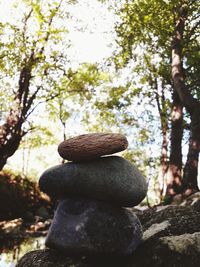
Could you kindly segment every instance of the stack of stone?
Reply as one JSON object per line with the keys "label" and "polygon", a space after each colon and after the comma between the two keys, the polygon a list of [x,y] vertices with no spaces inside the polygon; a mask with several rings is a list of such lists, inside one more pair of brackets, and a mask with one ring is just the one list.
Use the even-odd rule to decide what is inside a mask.
{"label": "stack of stone", "polygon": [[140,203],[146,195],[147,187],[145,180],[139,171],[130,162],[119,156],[106,156],[126,149],[128,145],[126,137],[120,134],[112,134],[96,133],[92,134],[82,135],[66,140],[59,145],[58,150],[60,156],[70,162],[53,167],[45,171],[40,178],[39,183],[40,189],[51,197],[59,200],[58,204],[46,241],[47,247],[63,252],[67,255],[78,255],[82,256],[97,255],[102,255],[123,256],[130,255],[140,243],[142,239],[142,229],[138,217],[125,207],[132,207]]}

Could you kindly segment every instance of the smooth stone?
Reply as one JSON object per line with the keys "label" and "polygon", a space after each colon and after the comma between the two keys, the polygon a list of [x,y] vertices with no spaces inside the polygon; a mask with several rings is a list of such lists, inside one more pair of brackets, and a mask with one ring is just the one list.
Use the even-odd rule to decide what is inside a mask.
{"label": "smooth stone", "polygon": [[145,198],[147,191],[147,184],[144,178],[137,168],[128,161],[121,157],[115,156],[108,157],[103,157],[90,162],[68,163],[55,166],[45,171],[41,176],[39,182],[39,188],[53,198],[59,198],[71,196],[80,196],[107,201],[107,202],[126,207],[131,207],[137,205]]}
{"label": "smooth stone", "polygon": [[122,257],[116,257],[112,258],[108,256],[109,257],[101,257],[103,256],[97,257],[95,254],[95,257],[76,257],[78,256],[73,257],[63,254],[63,253],[53,249],[51,249],[45,248],[47,249],[35,250],[27,253],[19,260],[17,265],[15,266],[18,267],[123,267],[130,267],[127,262],[129,261],[131,256],[129,257],[126,256]]}
{"label": "smooth stone", "polygon": [[19,261],[16,266],[17,267],[89,267],[88,265],[83,263],[80,259],[76,259],[69,257],[66,256],[61,253],[57,252],[56,250],[50,249],[44,249],[40,250],[37,250],[31,251],[25,254]]}
{"label": "smooth stone", "polygon": [[124,208],[113,206],[107,203],[79,198],[71,198],[60,201],[54,216],[53,221],[48,233],[46,241],[46,246],[68,254],[69,255],[91,255],[100,254],[113,256],[116,255],[130,255],[142,241],[142,228],[139,219],[132,213]]}
{"label": "smooth stone", "polygon": [[128,142],[125,136],[121,134],[115,133],[92,133],[94,134],[90,134],[80,135],[66,140],[59,144],[58,148],[58,152],[62,158],[66,159],[70,161],[86,161],[97,158],[104,155],[108,155],[125,150],[128,146]]}

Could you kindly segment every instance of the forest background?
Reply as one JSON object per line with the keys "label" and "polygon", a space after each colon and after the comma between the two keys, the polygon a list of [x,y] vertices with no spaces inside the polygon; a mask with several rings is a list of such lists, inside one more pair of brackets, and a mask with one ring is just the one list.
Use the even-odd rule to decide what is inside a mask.
{"label": "forest background", "polygon": [[200,140],[200,81],[199,77],[200,55],[200,3],[196,1],[167,1],[162,0],[114,1],[57,1],[25,0],[8,3],[1,9],[0,36],[0,73],[1,79],[0,102],[0,168],[19,172],[23,175],[37,180],[40,173],[48,167],[61,162],[57,154],[57,146],[62,140],[72,136],[88,132],[120,132],[126,135],[129,141],[129,149],[122,155],[136,164],[146,177],[149,184],[148,202],[155,204],[161,201],[170,202],[179,194],[183,198],[198,190],[198,175]]}

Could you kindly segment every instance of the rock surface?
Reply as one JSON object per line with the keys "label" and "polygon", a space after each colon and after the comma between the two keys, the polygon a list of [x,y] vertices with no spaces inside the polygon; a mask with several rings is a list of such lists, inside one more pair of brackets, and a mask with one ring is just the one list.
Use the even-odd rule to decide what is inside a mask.
{"label": "rock surface", "polygon": [[86,161],[94,159],[99,157],[103,155],[108,155],[125,150],[128,146],[128,142],[125,136],[121,134],[105,133],[95,133],[91,134],[87,134],[74,137],[64,141],[58,146],[58,152],[62,158],[66,159],[70,161]]}
{"label": "rock surface", "polygon": [[43,249],[45,250],[41,250],[31,251],[21,258],[16,267],[86,267],[88,266],[80,261],[82,260],[75,259],[68,257],[67,257],[62,254],[60,254],[54,250],[50,249]]}
{"label": "rock surface", "polygon": [[133,256],[129,263],[126,267],[153,267],[151,266],[158,267],[177,267],[200,266],[200,232],[190,234],[185,234],[177,236],[167,236],[161,237],[153,241],[149,242],[144,242],[143,246],[140,247]]}
{"label": "rock surface", "polygon": [[112,259],[104,257],[98,258],[91,258],[89,259],[85,257],[81,258],[76,258],[67,256],[56,251],[52,249],[46,249],[42,250],[38,250],[32,251],[23,256],[18,263],[16,267],[126,267],[127,258],[118,258]]}
{"label": "rock surface", "polygon": [[144,232],[143,237],[144,242],[138,248],[133,255],[128,267],[149,267],[153,266],[156,267],[160,266],[169,267],[177,267],[200,266],[200,246],[199,248],[200,240],[200,213],[191,206],[185,207],[175,206],[162,207],[161,211],[156,209],[150,209],[139,214],[138,215],[143,227]]}
{"label": "rock surface", "polygon": [[[149,209],[138,213],[138,215],[142,223],[144,230],[144,242],[139,245],[132,255],[121,260],[120,263],[118,259],[112,263],[107,259],[104,259],[104,263],[100,264],[99,259],[96,259],[96,263],[82,266],[85,267],[139,267],[177,267],[200,266],[200,210],[193,205],[192,207],[169,206],[158,210],[158,208]],[[51,254],[44,261],[42,256],[39,251],[25,256],[24,264],[17,267],[54,267],[52,266],[61,267],[72,267],[67,264],[67,256],[65,261],[67,265],[60,265],[59,254],[53,258],[53,264]],[[40,255],[41,261],[40,265],[35,265],[33,258],[38,255]],[[49,263],[51,261],[52,265],[44,265]],[[28,265],[30,261],[33,265]],[[75,267],[78,267],[74,264]]]}
{"label": "rock surface", "polygon": [[58,198],[72,196],[80,196],[102,200],[121,206],[133,207],[142,201],[145,197],[147,192],[147,185],[145,180],[141,173],[128,161],[120,157],[113,156],[96,159],[90,162],[70,163],[62,164],[51,168],[45,171],[40,178],[39,183],[40,189],[51,197]]}
{"label": "rock surface", "polygon": [[53,221],[47,236],[46,243],[47,247],[52,248],[70,255],[107,255],[116,256],[130,255],[142,241],[142,230],[141,225],[136,215],[123,208],[115,207],[109,204],[99,201],[94,201],[83,199],[72,198],[60,201],[54,216]]}

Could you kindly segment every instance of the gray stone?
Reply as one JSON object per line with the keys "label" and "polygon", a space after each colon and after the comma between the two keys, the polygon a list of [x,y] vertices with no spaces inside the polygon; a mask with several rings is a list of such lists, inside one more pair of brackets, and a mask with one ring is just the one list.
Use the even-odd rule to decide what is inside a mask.
{"label": "gray stone", "polygon": [[143,237],[143,241],[133,254],[131,260],[129,267],[152,267],[150,266],[159,267],[177,267],[200,266],[200,213],[195,210],[194,207],[188,206],[184,207],[178,206],[168,206],[168,207],[160,209],[162,207],[144,211],[146,214],[137,214],[141,221],[144,230]]}
{"label": "gray stone", "polygon": [[88,265],[83,263],[80,259],[76,259],[69,257],[67,257],[60,253],[52,249],[44,249],[42,250],[37,250],[29,252],[22,257],[19,261],[16,267],[87,267]]}
{"label": "gray stone", "polygon": [[128,259],[126,259],[130,257],[119,257],[121,258],[116,257],[112,258],[108,257],[90,257],[88,258],[84,256],[85,257],[71,257],[57,251],[53,249],[44,249],[42,250],[37,250],[29,252],[22,257],[19,261],[16,267],[128,267],[127,262],[128,264]]}
{"label": "gray stone", "polygon": [[123,208],[118,207],[99,201],[93,201],[85,199],[75,199],[72,198],[63,200],[59,203],[51,226],[46,241],[46,245],[50,248],[52,248],[70,255],[100,255],[98,254],[107,255],[130,255],[142,241],[142,230],[141,225],[136,215]]}
{"label": "gray stone", "polygon": [[[160,238],[160,240],[161,244],[166,245],[168,249],[174,252],[175,253],[181,254],[187,256],[187,255],[189,256],[190,255],[190,251],[193,250],[193,253],[199,254],[200,256],[200,232],[195,232],[197,233],[189,234],[185,234],[178,236],[172,236],[164,237]],[[200,260],[199,258],[199,262],[200,264]]]}
{"label": "gray stone", "polygon": [[152,237],[153,237],[157,234],[161,233],[169,227],[171,226],[169,221],[167,220],[161,223],[151,225],[144,233],[143,236],[143,240],[145,241]]}
{"label": "gray stone", "polygon": [[[200,213],[193,205],[184,207],[176,206],[169,206],[166,208],[157,207],[137,213],[142,222],[144,230],[143,241],[136,249],[132,255],[124,257],[120,263],[118,258],[112,263],[108,262],[108,257],[101,257],[101,259],[105,259],[104,263],[99,264],[99,259],[96,259],[96,262],[83,267],[139,267],[177,267],[200,266]],[[23,257],[26,261],[24,259],[23,264],[16,267],[72,267],[69,263],[68,257],[66,255],[66,265],[61,265],[60,262],[60,255],[57,251],[55,254],[49,253],[48,257],[44,257],[38,252],[41,261],[40,264],[36,254],[32,256],[29,252],[27,256]],[[74,260],[74,267],[77,266]],[[29,265],[30,261],[33,265]]]}
{"label": "gray stone", "polygon": [[121,134],[115,133],[94,133],[90,134],[86,134],[77,136],[64,141],[58,145],[58,154],[65,159],[72,161],[86,161],[97,158],[103,155],[108,155],[125,150],[128,146],[128,142],[125,136]]}
{"label": "gray stone", "polygon": [[150,266],[158,267],[162,266],[163,267],[177,267],[200,266],[200,231],[192,234],[185,234],[177,236],[166,236],[158,238],[154,241],[149,239],[142,244],[133,256],[128,266],[131,267],[152,267]]}
{"label": "gray stone", "polygon": [[68,163],[62,164],[51,168],[45,171],[40,178],[39,183],[40,189],[51,197],[58,198],[72,196],[81,196],[95,199],[102,200],[122,206],[129,207],[139,204],[145,197],[147,192],[147,185],[145,180],[141,173],[128,161],[120,157],[114,156],[104,157],[91,161],[92,162]]}

